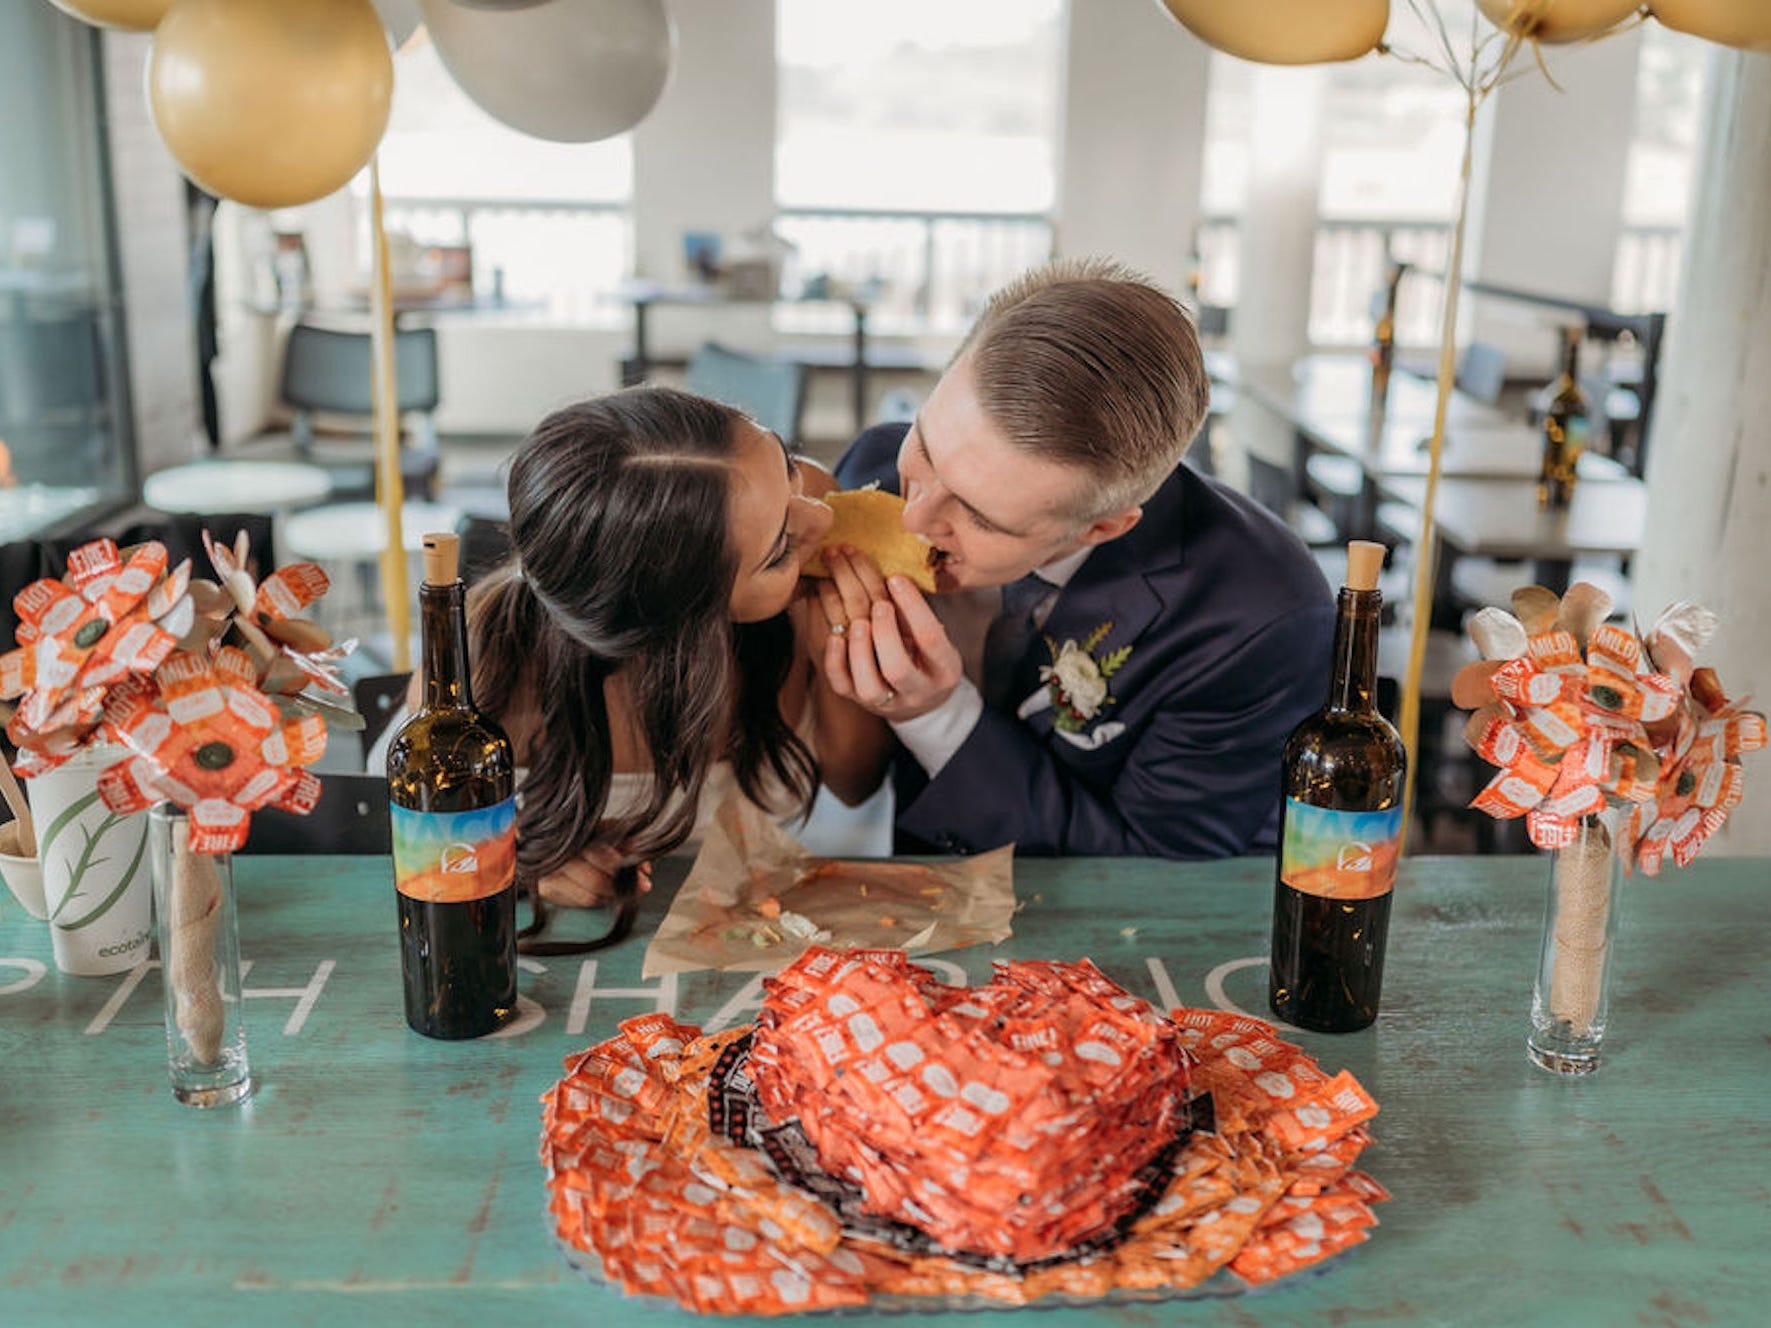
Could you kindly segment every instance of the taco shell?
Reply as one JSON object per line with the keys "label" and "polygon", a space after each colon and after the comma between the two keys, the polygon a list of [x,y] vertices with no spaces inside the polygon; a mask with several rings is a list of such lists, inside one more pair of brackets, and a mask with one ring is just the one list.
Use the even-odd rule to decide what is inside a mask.
{"label": "taco shell", "polygon": [[870,556],[886,578],[898,573],[906,576],[927,593],[936,592],[934,549],[924,538],[904,529],[901,519],[905,504],[899,496],[874,487],[832,493],[823,498],[836,516],[818,554],[805,565],[804,574],[823,578],[831,575],[823,560],[822,549],[847,543]]}

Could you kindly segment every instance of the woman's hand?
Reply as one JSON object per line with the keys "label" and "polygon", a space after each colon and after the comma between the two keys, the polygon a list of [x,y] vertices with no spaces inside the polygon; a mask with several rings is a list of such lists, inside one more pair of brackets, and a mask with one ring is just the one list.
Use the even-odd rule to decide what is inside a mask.
{"label": "woman's hand", "polygon": [[[597,843],[589,846],[554,872],[539,879],[538,888],[542,900],[557,906],[585,908],[605,905],[615,898],[614,877],[624,863],[624,857],[616,845]],[[644,862],[638,866],[640,893],[651,890],[652,863]]]}
{"label": "woman's hand", "polygon": [[825,557],[833,577],[819,586],[828,627],[822,676],[832,692],[887,720],[906,720],[926,713],[944,703],[962,679],[962,662],[948,635],[919,589],[906,576],[896,575],[886,582],[870,558],[847,545],[841,551],[827,550]]}

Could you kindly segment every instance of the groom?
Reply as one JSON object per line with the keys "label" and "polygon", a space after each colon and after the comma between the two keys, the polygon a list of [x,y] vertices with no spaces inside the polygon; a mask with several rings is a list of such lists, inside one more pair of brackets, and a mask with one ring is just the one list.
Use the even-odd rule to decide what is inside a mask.
{"label": "groom", "polygon": [[1275,846],[1282,746],[1291,729],[1324,701],[1334,608],[1320,571],[1298,539],[1259,505],[1179,463],[1207,413],[1208,383],[1192,321],[1168,294],[1112,262],[1059,263],[1026,274],[994,295],[912,425],[877,425],[854,440],[836,469],[845,489],[876,481],[907,499],[903,523],[939,549],[944,594],[930,601],[901,575],[886,584],[866,559],[836,555],[822,596],[831,628],[824,664],[833,688],[888,720],[901,746],[895,770],[899,851],[972,852],[1014,841],[1022,853],[1206,858],[1270,851]]}

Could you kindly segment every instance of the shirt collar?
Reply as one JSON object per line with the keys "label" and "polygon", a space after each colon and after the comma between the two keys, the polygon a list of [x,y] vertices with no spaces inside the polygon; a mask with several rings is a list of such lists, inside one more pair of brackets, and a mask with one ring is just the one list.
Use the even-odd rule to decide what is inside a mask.
{"label": "shirt collar", "polygon": [[1062,588],[1071,580],[1097,546],[1088,544],[1033,570],[1035,574],[1055,588]]}

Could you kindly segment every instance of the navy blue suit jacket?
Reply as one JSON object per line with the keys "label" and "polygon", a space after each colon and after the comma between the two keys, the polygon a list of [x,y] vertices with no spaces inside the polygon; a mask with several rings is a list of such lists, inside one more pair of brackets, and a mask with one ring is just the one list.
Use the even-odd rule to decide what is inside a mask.
{"label": "navy blue suit jacket", "polygon": [[[1112,623],[1095,656],[1130,645],[1130,655],[1108,682],[1113,700],[1074,736],[1057,731],[1051,707],[1021,719],[1012,711],[988,708],[961,748],[932,781],[909,754],[900,752],[895,770],[900,851],[976,852],[1013,841],[1023,853],[1208,858],[1272,851],[1276,843],[1282,746],[1293,727],[1325,702],[1334,618],[1334,602],[1319,568],[1292,531],[1253,501],[1182,464],[1145,505],[1141,521],[1126,535],[1096,547],[1055,601],[1043,631],[1017,666],[1016,703],[1039,690],[1038,667],[1052,662],[1048,642],[1082,641],[1104,623]],[[907,424],[869,428],[851,444],[835,471],[845,489],[873,482],[897,492],[896,456]],[[1106,741],[1098,741],[1102,725],[1124,726]]]}

